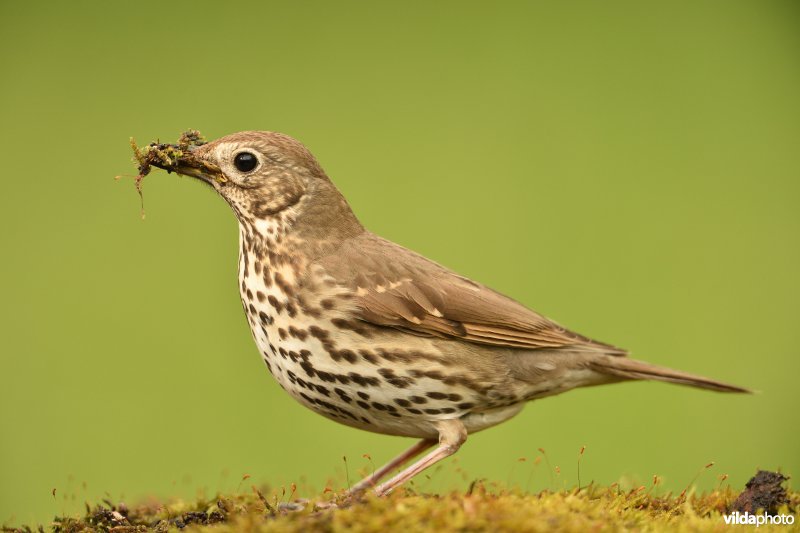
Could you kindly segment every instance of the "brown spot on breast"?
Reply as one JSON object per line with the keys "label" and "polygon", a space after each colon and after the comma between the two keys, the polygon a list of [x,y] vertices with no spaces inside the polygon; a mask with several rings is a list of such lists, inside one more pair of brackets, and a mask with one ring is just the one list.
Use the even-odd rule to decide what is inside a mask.
{"label": "brown spot on breast", "polygon": [[283,307],[282,303],[278,301],[276,297],[275,296],[270,294],[268,297],[268,301],[271,306],[276,309],[276,310],[279,314],[282,311]]}
{"label": "brown spot on breast", "polygon": [[308,328],[310,335],[320,340],[326,340],[329,336],[329,332],[315,325],[313,325]]}
{"label": "brown spot on breast", "polygon": [[368,362],[371,364],[376,365],[378,364],[377,358],[369,351],[365,349],[360,349],[358,353]]}
{"label": "brown spot on breast", "polygon": [[259,291],[257,291],[256,296],[257,300],[262,303],[266,300],[266,296],[263,292]]}
{"label": "brown spot on breast", "polygon": [[357,384],[363,386],[380,386],[380,381],[378,378],[369,376],[363,376],[358,374],[354,372],[351,372],[347,375]]}
{"label": "brown spot on breast", "polygon": [[316,403],[314,399],[304,393],[300,393],[300,396],[308,402],[312,404],[312,405]]}
{"label": "brown spot on breast", "polygon": [[308,332],[304,330],[290,326],[288,330],[289,335],[294,338],[304,341],[308,337]]}
{"label": "brown spot on breast", "polygon": [[429,392],[425,394],[428,398],[440,400],[446,399],[455,402],[460,400],[463,398],[457,394],[450,394],[439,392]]}
{"label": "brown spot on breast", "polygon": [[329,397],[330,393],[328,389],[321,385],[315,384],[312,383],[312,385],[317,392],[325,396],[325,397]]}
{"label": "brown spot on breast", "polygon": [[335,304],[333,300],[329,299],[324,299],[320,301],[320,304],[323,309],[330,310],[334,308]]}
{"label": "brown spot on breast", "polygon": [[307,315],[311,316],[315,318],[320,318],[321,314],[320,310],[315,308],[309,304],[304,297],[300,294],[295,296],[295,300],[303,313]]}
{"label": "brown spot on breast", "polygon": [[287,296],[291,296],[294,292],[292,288],[285,280],[280,272],[275,272],[274,276],[274,280],[279,289]]}
{"label": "brown spot on breast", "polygon": [[440,381],[444,379],[442,372],[434,370],[425,371],[417,369],[412,369],[408,371],[412,376],[417,378],[426,377],[430,379],[436,380],[440,380]]}
{"label": "brown spot on breast", "polygon": [[339,388],[335,388],[334,391],[343,401],[347,403],[351,403],[353,401],[352,399],[346,392]]}
{"label": "brown spot on breast", "polygon": [[[432,378],[433,379],[440,379],[444,384],[452,386],[453,385],[460,385],[480,393],[484,394],[487,388],[482,386],[477,382],[463,375],[455,374],[446,377]],[[427,377],[431,377],[429,372],[426,373]]]}
{"label": "brown spot on breast", "polygon": [[300,367],[305,371],[306,375],[313,378],[316,374],[316,372],[312,364],[307,361],[303,361],[300,365]]}
{"label": "brown spot on breast", "polygon": [[316,373],[319,378],[324,381],[332,383],[336,381],[336,378],[334,374],[317,370]]}
{"label": "brown spot on breast", "polygon": [[338,350],[338,355],[342,358],[349,363],[353,364],[357,362],[357,357],[355,353],[348,349]]}
{"label": "brown spot on breast", "polygon": [[397,376],[392,369],[388,368],[381,368],[377,371],[381,376],[385,378],[387,382],[396,387],[401,388],[405,388],[414,382],[411,378]]}
{"label": "brown spot on breast", "polygon": [[242,263],[244,267],[244,277],[247,277],[249,274],[249,256],[246,248],[241,249],[243,255],[242,262]]}
{"label": "brown spot on breast", "polygon": [[411,362],[411,358],[406,354],[400,351],[390,351],[380,348],[375,351],[380,355],[380,357],[390,362],[400,362],[407,363]]}
{"label": "brown spot on breast", "polygon": [[367,338],[371,337],[371,333],[360,323],[356,321],[349,321],[345,319],[339,318],[334,318],[330,321],[334,326],[344,330],[349,330],[354,332],[362,336]]}

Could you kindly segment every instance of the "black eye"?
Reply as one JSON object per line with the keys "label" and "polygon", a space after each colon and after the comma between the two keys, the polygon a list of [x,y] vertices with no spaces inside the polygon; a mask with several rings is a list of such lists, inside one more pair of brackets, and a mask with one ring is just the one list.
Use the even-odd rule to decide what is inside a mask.
{"label": "black eye", "polygon": [[258,161],[257,157],[253,154],[249,152],[240,152],[235,156],[234,160],[234,164],[237,169],[241,172],[249,172],[253,170],[257,165]]}

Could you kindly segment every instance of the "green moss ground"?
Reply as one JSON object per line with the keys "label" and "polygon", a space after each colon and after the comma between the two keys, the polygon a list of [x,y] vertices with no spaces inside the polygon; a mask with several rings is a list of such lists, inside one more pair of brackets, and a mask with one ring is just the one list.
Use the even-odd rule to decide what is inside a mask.
{"label": "green moss ground", "polygon": [[[742,503],[741,491],[727,487],[703,494],[655,495],[657,485],[622,492],[615,484],[609,487],[590,486],[580,489],[533,494],[475,483],[467,493],[455,492],[444,495],[424,495],[402,490],[383,499],[370,495],[357,502],[347,502],[340,493],[326,492],[313,501],[291,501],[284,491],[272,492],[253,488],[252,492],[191,501],[151,502],[129,508],[123,504],[106,503],[95,507],[87,506],[85,515],[80,517],[59,517],[41,529],[67,532],[96,531],[121,533],[139,531],[207,531],[222,532],[245,531],[346,531],[350,532],[423,531],[714,531],[741,530],[741,525],[725,525],[722,515]],[[773,512],[797,516],[800,506],[800,493],[780,490],[780,504]],[[793,525],[760,526],[759,531],[784,531],[799,530]],[[5,527],[6,531],[35,531],[41,527],[16,529]]]}

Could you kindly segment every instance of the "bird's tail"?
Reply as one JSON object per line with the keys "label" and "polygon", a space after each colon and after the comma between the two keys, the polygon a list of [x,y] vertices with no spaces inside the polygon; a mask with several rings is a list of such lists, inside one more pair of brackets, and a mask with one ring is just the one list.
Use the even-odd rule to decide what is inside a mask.
{"label": "bird's tail", "polygon": [[625,379],[642,380],[654,380],[690,386],[722,392],[751,393],[749,389],[725,383],[708,378],[676,370],[621,356],[603,355],[590,362],[590,366],[596,371],[609,375]]}

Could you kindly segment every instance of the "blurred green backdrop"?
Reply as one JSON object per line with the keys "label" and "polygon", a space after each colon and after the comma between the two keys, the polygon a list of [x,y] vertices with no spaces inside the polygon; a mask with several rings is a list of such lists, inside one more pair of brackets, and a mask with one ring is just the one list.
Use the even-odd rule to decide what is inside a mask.
{"label": "blurred green backdrop", "polygon": [[367,464],[362,453],[381,463],[410,443],[335,425],[294,403],[269,377],[253,345],[236,291],[237,234],[234,218],[222,201],[196,183],[157,172],[145,181],[146,221],[139,220],[139,200],[130,181],[114,182],[116,174],[134,174],[127,138],[172,140],[185,128],[198,128],[211,138],[247,128],[289,132],[311,148],[369,228],[504,292],[580,332],[630,349],[637,357],[759,389],[759,396],[729,396],[647,382],[589,389],[534,403],[512,422],[473,437],[452,462],[417,484],[428,490],[452,488],[477,477],[527,486],[532,459],[544,448],[559,475],[537,466],[530,489],[575,485],[577,452],[585,444],[581,482],[649,484],[654,473],[664,477],[663,490],[680,490],[711,460],[717,465],[697,478],[699,487],[712,487],[725,472],[738,487],[760,466],[800,475],[798,436],[800,161],[800,11],[796,2],[527,2],[486,5],[457,2],[352,3],[304,2],[264,3],[138,2],[125,8],[100,2],[0,2],[2,198],[0,450],[0,523],[43,521],[107,494],[114,499],[235,490],[246,472],[255,482],[345,485],[343,456],[350,458],[350,477]]}

